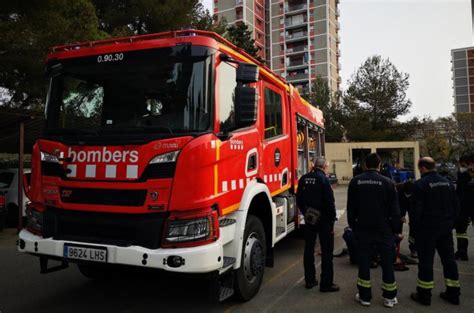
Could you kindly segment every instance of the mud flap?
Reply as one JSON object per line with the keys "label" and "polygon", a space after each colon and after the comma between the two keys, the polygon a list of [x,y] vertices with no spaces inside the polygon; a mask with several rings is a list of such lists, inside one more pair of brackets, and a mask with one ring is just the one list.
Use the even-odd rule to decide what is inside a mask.
{"label": "mud flap", "polygon": [[45,256],[40,256],[40,272],[41,274],[45,274],[54,272],[68,268],[68,262],[64,260],[60,260],[61,264],[48,268],[48,261],[51,259]]}

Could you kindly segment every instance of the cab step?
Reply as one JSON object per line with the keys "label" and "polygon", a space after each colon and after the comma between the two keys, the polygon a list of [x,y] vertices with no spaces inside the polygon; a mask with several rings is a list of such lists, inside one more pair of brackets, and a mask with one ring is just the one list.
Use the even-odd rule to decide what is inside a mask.
{"label": "cab step", "polygon": [[224,256],[223,264],[223,268],[225,268],[236,263],[236,258],[232,257],[226,257]]}
{"label": "cab step", "polygon": [[234,284],[234,275],[233,271],[229,271],[224,274],[216,277],[210,281],[210,301],[213,303],[222,302],[233,296],[234,292],[233,286]]}

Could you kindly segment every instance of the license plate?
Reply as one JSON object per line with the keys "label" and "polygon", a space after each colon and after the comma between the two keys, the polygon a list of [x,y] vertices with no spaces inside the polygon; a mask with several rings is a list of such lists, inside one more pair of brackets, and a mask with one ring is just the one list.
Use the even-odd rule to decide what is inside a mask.
{"label": "license plate", "polygon": [[70,259],[75,259],[88,261],[101,262],[107,262],[107,249],[104,247],[99,247],[81,246],[77,245],[65,244],[63,251],[63,257]]}

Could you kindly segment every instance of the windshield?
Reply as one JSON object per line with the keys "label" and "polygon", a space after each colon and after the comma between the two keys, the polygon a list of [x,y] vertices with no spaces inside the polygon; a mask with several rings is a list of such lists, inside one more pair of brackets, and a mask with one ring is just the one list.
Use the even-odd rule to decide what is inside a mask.
{"label": "windshield", "polygon": [[143,133],[164,134],[203,132],[210,128],[211,110],[210,74],[212,67],[211,51],[207,48],[188,45],[165,48],[115,53],[62,60],[58,62],[49,64],[49,70],[52,77],[47,103],[46,115],[47,123],[47,133],[67,135],[85,135]]}

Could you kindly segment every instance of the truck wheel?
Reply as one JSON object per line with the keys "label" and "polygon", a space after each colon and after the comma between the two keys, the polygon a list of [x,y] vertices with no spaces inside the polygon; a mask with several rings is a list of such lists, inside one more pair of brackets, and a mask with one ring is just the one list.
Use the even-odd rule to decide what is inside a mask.
{"label": "truck wheel", "polygon": [[82,275],[90,279],[92,279],[99,280],[108,278],[110,275],[110,269],[106,268],[105,267],[91,264],[77,264],[79,270]]}
{"label": "truck wheel", "polygon": [[236,297],[240,300],[247,301],[251,299],[259,290],[262,280],[265,266],[266,250],[266,242],[264,229],[260,219],[250,214],[247,219],[244,233],[244,237],[242,249],[241,264],[239,269],[237,269],[235,274],[234,289]]}

